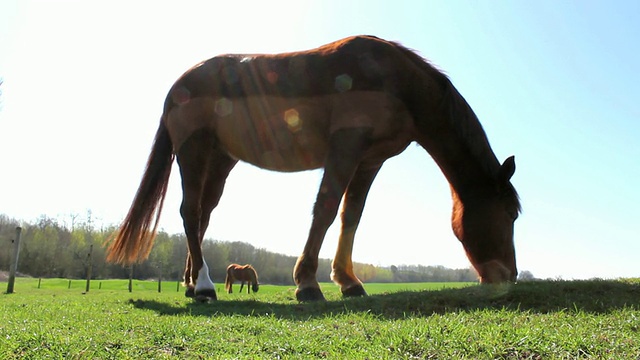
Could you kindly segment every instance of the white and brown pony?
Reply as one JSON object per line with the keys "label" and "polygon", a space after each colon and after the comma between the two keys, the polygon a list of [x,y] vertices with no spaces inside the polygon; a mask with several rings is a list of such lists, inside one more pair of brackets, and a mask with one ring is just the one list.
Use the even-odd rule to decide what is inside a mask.
{"label": "white and brown pony", "polygon": [[332,278],[345,296],[366,295],[363,285],[353,272],[352,257],[353,241],[370,186],[385,160],[400,153],[413,141],[421,145],[437,163],[450,184],[453,201],[452,228],[483,283],[514,281],[517,275],[512,226],[520,211],[519,199],[510,181],[515,169],[514,157],[509,157],[501,164],[494,155],[484,131],[472,109],[446,76],[414,52],[396,43],[369,36],[357,36],[344,39],[307,51],[268,55],[221,55],[196,65],[179,78],[169,91],[146,169],[130,210],[108,247],[108,260],[125,264],[144,260],[152,248],[174,157],[180,168],[183,196],[180,212],[189,244],[184,279],[187,288],[186,295],[202,299],[217,299],[201,247],[212,211],[219,202],[227,176],[239,160],[267,169],[286,172],[323,168],[324,172],[313,210],[313,220],[306,243],[293,271],[297,299],[301,301],[325,299],[316,279],[319,252],[327,229],[334,220],[342,200],[342,225],[337,251],[332,264]]}

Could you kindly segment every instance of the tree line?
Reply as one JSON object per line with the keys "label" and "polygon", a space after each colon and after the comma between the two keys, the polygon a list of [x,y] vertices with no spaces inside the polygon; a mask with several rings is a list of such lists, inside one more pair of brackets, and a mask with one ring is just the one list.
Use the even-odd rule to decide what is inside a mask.
{"label": "tree line", "polygon": [[[85,221],[73,221],[71,227],[47,216],[42,216],[33,223],[25,223],[0,214],[0,270],[8,270],[13,252],[11,242],[15,237],[15,227],[22,226],[22,231],[18,270],[20,274],[33,277],[78,279],[85,278],[90,265],[92,279],[129,278],[130,268],[105,262],[106,250],[103,244],[117,228],[111,227],[96,229],[89,214]],[[292,271],[297,257],[272,252],[240,241],[231,242],[207,239],[203,243],[203,254],[208,262],[213,280],[222,283],[226,274],[226,268],[230,263],[251,264],[257,269],[260,283],[277,284],[293,284]],[[442,282],[477,281],[477,274],[472,268],[452,269],[441,266],[401,265],[386,267],[369,264],[354,263],[354,272],[363,282]],[[183,234],[169,234],[160,230],[148,259],[144,262],[134,266],[133,278],[140,279],[182,280],[187,251],[186,238]],[[319,259],[318,282],[330,282],[331,259]]]}

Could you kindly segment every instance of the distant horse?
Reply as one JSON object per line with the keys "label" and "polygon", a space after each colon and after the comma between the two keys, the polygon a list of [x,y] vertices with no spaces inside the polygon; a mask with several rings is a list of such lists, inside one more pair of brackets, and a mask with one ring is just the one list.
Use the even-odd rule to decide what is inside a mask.
{"label": "distant horse", "polygon": [[188,241],[188,253],[184,278],[187,295],[203,301],[217,299],[201,247],[212,210],[218,205],[227,176],[239,159],[265,169],[288,172],[325,168],[313,212],[313,218],[306,244],[293,270],[297,300],[324,300],[316,277],[319,253],[326,231],[336,216],[343,198],[342,226],[331,275],[345,296],[366,295],[363,285],[353,272],[352,257],[353,242],[370,186],[385,160],[402,152],[414,140],[431,155],[449,182],[453,201],[452,228],[483,283],[515,281],[517,272],[512,228],[520,210],[519,198],[510,180],[515,170],[514,157],[509,157],[501,165],[493,152],[483,129],[472,109],[446,76],[416,53],[396,43],[369,36],[354,36],[307,51],[268,55],[222,55],[197,64],[176,81],[166,97],[163,113],[140,186],[127,215],[108,248],[108,260],[126,264],[146,259],[152,247],[173,161],[176,156],[181,173],[183,197],[180,211]]}
{"label": "distant horse", "polygon": [[240,291],[241,293],[245,282],[247,282],[247,293],[249,294],[251,289],[254,292],[258,292],[259,288],[258,277],[256,270],[249,264],[245,265],[232,264],[227,267],[227,271],[225,281],[225,289],[228,293],[232,293],[232,286],[235,281],[241,281]]}

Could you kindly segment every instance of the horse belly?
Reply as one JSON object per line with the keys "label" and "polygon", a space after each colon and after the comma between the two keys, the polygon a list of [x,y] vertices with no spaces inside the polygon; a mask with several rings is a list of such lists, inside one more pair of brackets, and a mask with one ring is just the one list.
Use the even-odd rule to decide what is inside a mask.
{"label": "horse belly", "polygon": [[237,99],[202,97],[193,99],[172,109],[165,119],[176,151],[199,128],[209,128],[214,130],[220,144],[230,156],[262,168],[288,172],[308,170],[322,167],[328,150],[329,137],[334,132],[348,128],[372,128],[372,147],[369,152],[371,156],[382,160],[403,150],[412,138],[413,121],[402,103],[393,96],[380,92],[353,92],[305,98],[285,98],[274,96],[256,96]]}
{"label": "horse belly", "polygon": [[231,156],[262,168],[280,171],[301,171],[322,167],[328,146],[329,113],[318,99],[291,99],[272,96],[256,96],[239,99],[217,99],[216,104],[215,130],[220,142]]}

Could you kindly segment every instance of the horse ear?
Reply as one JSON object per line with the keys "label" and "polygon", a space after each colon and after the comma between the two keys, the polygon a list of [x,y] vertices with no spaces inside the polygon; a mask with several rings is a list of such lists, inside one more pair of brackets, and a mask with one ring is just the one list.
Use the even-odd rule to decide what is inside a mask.
{"label": "horse ear", "polygon": [[510,180],[514,173],[516,168],[515,163],[515,156],[509,156],[503,163],[500,167],[498,174],[498,181],[502,184],[506,184]]}

